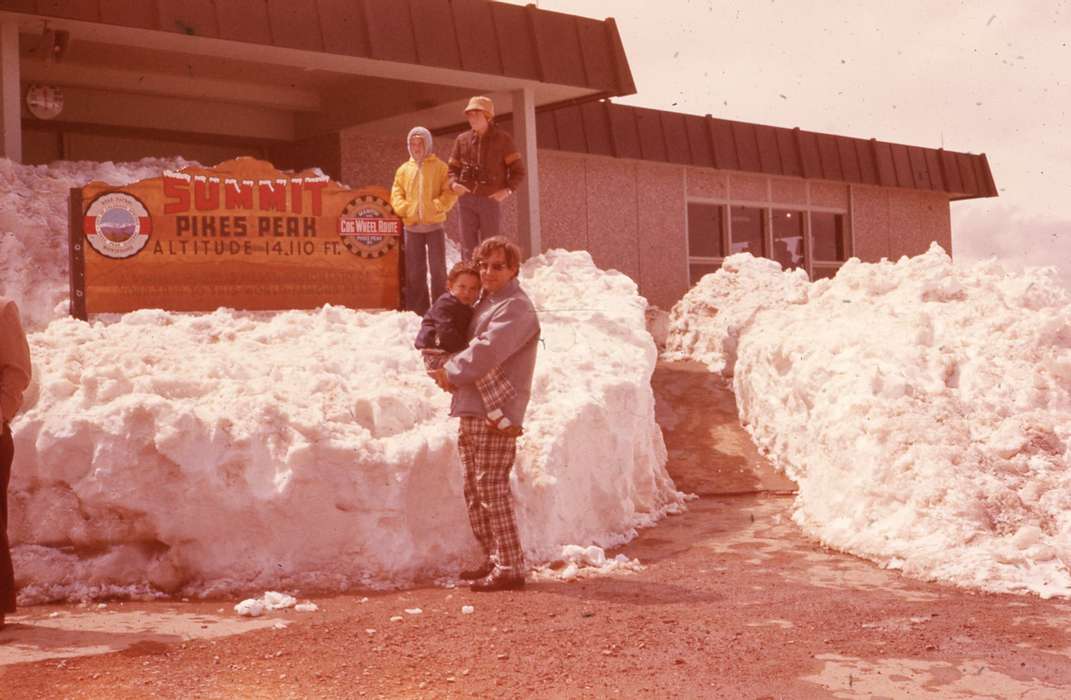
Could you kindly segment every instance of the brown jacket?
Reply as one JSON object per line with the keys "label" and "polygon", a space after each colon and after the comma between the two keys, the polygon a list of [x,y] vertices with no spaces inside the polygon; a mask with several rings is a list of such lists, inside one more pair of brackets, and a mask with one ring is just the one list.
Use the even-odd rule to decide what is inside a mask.
{"label": "brown jacket", "polygon": [[450,183],[458,182],[478,196],[487,196],[504,188],[516,191],[526,174],[523,162],[508,132],[492,124],[481,138],[472,128],[458,135],[454,143],[448,164],[449,179]]}
{"label": "brown jacket", "polygon": [[0,423],[10,423],[21,406],[24,392],[30,383],[31,375],[31,368],[29,347],[21,323],[17,307],[13,301],[0,297],[0,419]]}

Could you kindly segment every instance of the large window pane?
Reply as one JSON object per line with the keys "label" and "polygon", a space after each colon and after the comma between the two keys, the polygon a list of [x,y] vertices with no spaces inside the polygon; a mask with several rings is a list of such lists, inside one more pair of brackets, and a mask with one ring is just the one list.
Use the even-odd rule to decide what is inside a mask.
{"label": "large window pane", "polygon": [[688,225],[689,257],[725,257],[723,230],[722,205],[689,202],[687,206]]}
{"label": "large window pane", "polygon": [[833,267],[817,266],[817,265],[813,267],[813,272],[811,276],[811,280],[814,281],[825,278],[833,278],[839,270],[839,267]]}
{"label": "large window pane", "polygon": [[747,252],[757,257],[765,257],[764,234],[764,220],[765,210],[758,208],[733,206],[730,210],[731,214],[731,253]]}
{"label": "large window pane", "polygon": [[803,213],[798,211],[773,210],[772,215],[773,245],[773,259],[780,263],[783,269],[787,269],[804,266],[804,258]]}
{"label": "large window pane", "polygon": [[811,226],[814,261],[845,261],[851,256],[850,245],[845,224],[845,216],[840,214],[821,212],[811,212]]}
{"label": "large window pane", "polygon": [[690,263],[689,269],[690,286],[694,286],[704,275],[716,272],[720,267],[720,263]]}

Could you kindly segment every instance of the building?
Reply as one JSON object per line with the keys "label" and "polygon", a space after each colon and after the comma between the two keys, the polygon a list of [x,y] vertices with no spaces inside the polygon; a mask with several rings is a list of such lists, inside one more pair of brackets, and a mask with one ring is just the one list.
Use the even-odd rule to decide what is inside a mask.
{"label": "building", "polygon": [[[588,249],[598,264],[630,274],[651,302],[668,308],[699,276],[716,268],[725,254],[746,250],[805,267],[812,276],[830,275],[851,254],[868,261],[922,252],[933,239],[951,250],[950,200],[997,195],[986,157],[616,105],[608,99],[636,92],[616,23],[484,0],[158,0],[0,0],[0,121],[3,155],[32,164],[61,159],[119,160],[178,155],[208,163],[243,154],[269,159],[282,168],[317,166],[350,185],[389,184],[395,167],[406,155],[403,136],[414,123],[432,128],[441,154],[463,121],[462,108],[471,94],[490,94],[513,133],[531,172],[524,188],[508,201],[505,217],[528,252],[560,247]],[[32,86],[59,87],[58,91],[36,89],[33,112],[25,100]],[[49,117],[61,92],[62,111]]]}

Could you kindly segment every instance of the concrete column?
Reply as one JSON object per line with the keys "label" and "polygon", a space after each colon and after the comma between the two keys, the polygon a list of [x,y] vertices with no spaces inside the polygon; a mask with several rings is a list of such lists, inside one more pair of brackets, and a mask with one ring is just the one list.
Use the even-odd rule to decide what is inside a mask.
{"label": "concrete column", "polygon": [[12,22],[0,23],[0,131],[2,135],[0,156],[22,163],[21,98],[19,58],[19,36],[18,25]]}
{"label": "concrete column", "polygon": [[538,164],[534,91],[530,88],[512,91],[513,115],[513,137],[527,171],[527,175],[516,195],[520,244],[525,257],[530,257],[541,253],[541,225],[539,191],[539,169]]}

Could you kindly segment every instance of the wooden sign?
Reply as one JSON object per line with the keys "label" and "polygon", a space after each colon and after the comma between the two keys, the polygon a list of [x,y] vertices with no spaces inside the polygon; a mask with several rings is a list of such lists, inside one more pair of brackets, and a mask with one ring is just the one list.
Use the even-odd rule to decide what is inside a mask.
{"label": "wooden sign", "polygon": [[400,308],[402,224],[390,208],[388,191],[378,187],[348,189],[310,170],[299,174],[279,172],[269,163],[250,158],[238,158],[210,168],[190,167],[118,188],[97,181],[70,192],[71,314],[85,320],[88,314],[151,308],[180,311],[210,311],[220,307],[254,310],[309,309],[328,303],[358,308]]}

